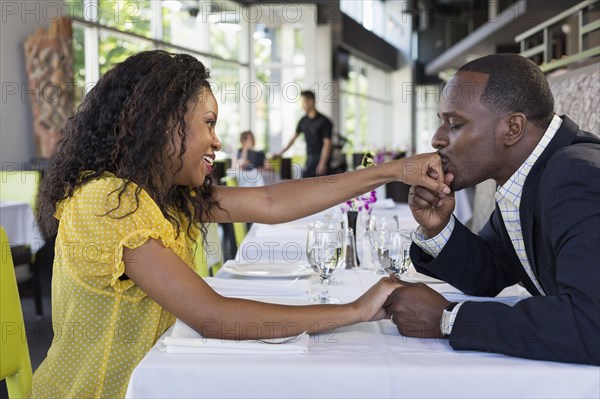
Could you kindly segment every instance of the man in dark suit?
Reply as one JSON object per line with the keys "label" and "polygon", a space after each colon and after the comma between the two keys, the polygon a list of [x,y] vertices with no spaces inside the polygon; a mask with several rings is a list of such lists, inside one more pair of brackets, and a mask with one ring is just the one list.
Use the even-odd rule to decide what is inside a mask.
{"label": "man in dark suit", "polygon": [[388,313],[402,334],[409,336],[448,338],[453,349],[487,351],[527,358],[600,365],[600,139],[579,129],[569,117],[554,115],[554,101],[545,77],[538,67],[529,60],[514,54],[497,54],[478,59],[463,66],[447,84],[440,100],[440,125],[432,140],[433,147],[437,148],[444,164],[445,179],[454,191],[473,186],[490,178],[497,182],[496,207],[485,227],[475,235],[453,217],[454,199],[450,196],[443,199],[422,187],[411,187],[409,202],[413,215],[420,226],[414,233],[410,256],[418,271],[446,281],[469,295],[495,296],[506,287],[520,283],[533,295],[512,307],[498,302],[473,302],[451,303],[426,285],[406,283],[392,294],[386,305]]}

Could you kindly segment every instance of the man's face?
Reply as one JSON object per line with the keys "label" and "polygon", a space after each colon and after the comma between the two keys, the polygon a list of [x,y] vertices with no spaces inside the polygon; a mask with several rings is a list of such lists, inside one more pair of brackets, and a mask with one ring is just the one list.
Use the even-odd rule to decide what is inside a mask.
{"label": "man's face", "polygon": [[314,108],[315,103],[314,100],[308,97],[302,97],[302,107],[305,113],[306,112],[307,113],[313,110]]}
{"label": "man's face", "polygon": [[500,120],[497,115],[486,108],[480,101],[480,97],[487,83],[488,75],[474,72],[459,72],[446,85],[440,99],[440,111],[438,115],[441,122],[432,139],[432,146],[437,149],[442,159],[444,171],[454,173],[454,180],[450,187],[455,190],[473,186],[497,175],[498,165],[497,160],[501,159],[502,146],[497,141]]}

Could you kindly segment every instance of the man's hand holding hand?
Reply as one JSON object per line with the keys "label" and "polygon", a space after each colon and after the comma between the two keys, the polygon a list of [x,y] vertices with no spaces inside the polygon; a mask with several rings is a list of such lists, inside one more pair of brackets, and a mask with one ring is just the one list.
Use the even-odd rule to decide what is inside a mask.
{"label": "man's hand holding hand", "polygon": [[396,325],[400,333],[405,336],[411,337],[434,338],[444,338],[440,328],[440,322],[444,309],[451,303],[440,294],[426,285],[421,283],[410,283],[401,281],[394,277],[392,279],[402,284],[402,286],[394,290],[384,305],[388,315]]}

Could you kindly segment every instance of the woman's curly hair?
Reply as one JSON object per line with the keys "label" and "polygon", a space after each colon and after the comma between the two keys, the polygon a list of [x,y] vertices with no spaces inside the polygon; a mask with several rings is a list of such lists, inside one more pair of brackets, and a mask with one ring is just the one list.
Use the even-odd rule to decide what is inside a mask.
{"label": "woman's curly hair", "polygon": [[[73,195],[74,190],[108,171],[126,181],[118,191],[119,205],[123,194],[130,184],[136,183],[135,200],[139,207],[139,195],[143,189],[152,197],[164,215],[175,227],[179,235],[182,226],[177,214],[187,217],[187,235],[193,225],[206,234],[205,222],[210,215],[210,209],[218,204],[213,195],[213,181],[208,176],[201,187],[186,187],[174,185],[172,174],[166,173],[165,160],[179,148],[178,161],[181,169],[187,133],[186,114],[195,104],[201,91],[209,89],[209,72],[202,63],[192,56],[184,54],[173,54],[159,50],[142,52],[130,57],[107,72],[86,96],[77,113],[67,123],[64,136],[59,143],[42,179],[37,205],[38,223],[44,236],[50,237],[57,233],[58,221],[53,217],[58,202]],[[177,146],[176,134],[180,139],[181,145]]]}

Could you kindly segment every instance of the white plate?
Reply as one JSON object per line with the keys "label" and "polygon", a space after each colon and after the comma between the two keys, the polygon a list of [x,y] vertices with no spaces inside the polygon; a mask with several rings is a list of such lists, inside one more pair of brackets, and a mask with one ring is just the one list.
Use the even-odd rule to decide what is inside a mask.
{"label": "white plate", "polygon": [[305,265],[269,263],[267,264],[243,264],[225,265],[222,270],[228,273],[239,276],[250,277],[269,278],[300,277],[307,276],[313,273],[312,269]]}

